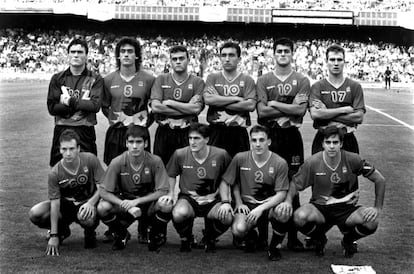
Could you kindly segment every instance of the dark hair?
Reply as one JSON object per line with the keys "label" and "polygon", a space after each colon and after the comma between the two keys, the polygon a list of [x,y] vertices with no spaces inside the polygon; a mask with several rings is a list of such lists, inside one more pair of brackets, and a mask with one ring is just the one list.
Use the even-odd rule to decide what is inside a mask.
{"label": "dark hair", "polygon": [[345,129],[343,128],[339,128],[335,126],[329,126],[324,129],[321,130],[322,133],[324,137],[324,139],[328,139],[330,137],[334,135],[338,135],[340,142],[343,142],[345,131]]}
{"label": "dark hair", "polygon": [[188,51],[186,47],[181,45],[178,45],[171,47],[169,51],[170,55],[174,53],[181,52],[185,52],[187,57],[187,59],[189,59],[189,55]]}
{"label": "dark hair", "polygon": [[67,48],[67,52],[69,53],[70,52],[70,48],[74,45],[80,45],[85,49],[85,53],[88,54],[88,46],[85,40],[80,39],[76,38],[74,38],[69,44]]}
{"label": "dark hair", "polygon": [[61,144],[63,142],[68,141],[75,140],[78,147],[80,144],[80,139],[79,135],[73,130],[71,129],[67,129],[63,131],[59,137],[59,144]]}
{"label": "dark hair", "polygon": [[276,39],[273,44],[273,53],[275,53],[277,45],[281,45],[288,46],[291,50],[293,54],[294,47],[294,44],[292,40],[288,39],[289,38],[281,37],[283,38]]}
{"label": "dark hair", "polygon": [[264,126],[260,125],[256,125],[252,127],[249,134],[250,134],[250,137],[253,133],[264,132],[268,138],[270,138],[269,135],[270,137],[270,132],[268,128]]}
{"label": "dark hair", "polygon": [[329,46],[326,51],[326,59],[328,59],[328,56],[329,52],[342,53],[345,59],[345,52],[344,48],[337,44],[332,44],[334,45]]}
{"label": "dark hair", "polygon": [[240,57],[241,55],[241,49],[238,43],[231,41],[227,41],[229,42],[225,42],[222,46],[221,44],[220,51],[219,51],[221,55],[221,53],[224,48],[232,48],[236,49],[237,53],[237,57]]}
{"label": "dark hair", "polygon": [[210,135],[210,129],[208,125],[201,123],[195,122],[197,123],[192,123],[189,128],[189,134],[193,132],[199,133],[203,138],[208,138]]}
{"label": "dark hair", "polygon": [[140,126],[132,124],[128,126],[126,133],[126,139],[131,136],[131,137],[136,138],[142,137],[144,141],[150,140],[149,139],[149,133],[147,128]]}
{"label": "dark hair", "polygon": [[135,67],[137,72],[140,68],[142,60],[142,55],[141,46],[139,42],[135,39],[131,37],[122,37],[118,42],[116,45],[115,51],[116,63],[118,70],[120,67],[120,50],[121,46],[128,45],[134,46],[136,58],[135,61]]}

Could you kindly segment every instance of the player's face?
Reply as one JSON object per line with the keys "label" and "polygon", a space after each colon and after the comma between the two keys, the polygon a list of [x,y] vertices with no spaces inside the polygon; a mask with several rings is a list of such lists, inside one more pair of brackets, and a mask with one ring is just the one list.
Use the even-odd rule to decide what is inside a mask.
{"label": "player's face", "polygon": [[189,61],[185,52],[175,52],[177,53],[172,53],[170,57],[171,62],[171,66],[175,73],[182,73],[187,71],[187,66]]}
{"label": "player's face", "polygon": [[223,69],[228,72],[231,72],[237,70],[238,63],[240,62],[241,58],[237,56],[237,50],[234,48],[223,48],[220,54],[220,58],[222,65]]}
{"label": "player's face", "polygon": [[87,57],[86,50],[83,46],[78,44],[73,44],[69,49],[68,53],[68,57],[69,65],[73,67],[80,67],[85,65],[87,60]]}
{"label": "player's face", "polygon": [[342,148],[342,143],[341,143],[338,135],[333,135],[329,137],[324,139],[323,144],[324,151],[325,151],[327,156],[332,158],[337,156],[340,152],[341,146]]}
{"label": "player's face", "polygon": [[261,155],[267,153],[269,150],[269,146],[271,142],[271,141],[268,137],[265,132],[255,132],[251,134],[250,138],[251,148],[254,154],[255,153],[257,155]]}
{"label": "player's face", "polygon": [[131,45],[127,44],[120,46],[120,52],[119,56],[120,60],[120,65],[123,66],[133,66],[135,65],[135,61],[137,57],[135,52],[135,48]]}
{"label": "player's face", "polygon": [[293,54],[289,46],[283,45],[277,45],[275,51],[275,60],[278,66],[284,67],[289,65],[291,63]]}
{"label": "player's face", "polygon": [[188,137],[189,141],[189,145],[191,150],[191,152],[198,152],[206,148],[208,142],[208,138],[204,138],[200,133],[193,131],[194,132],[190,132]]}
{"label": "player's face", "polygon": [[344,66],[345,65],[344,54],[340,52],[330,52],[328,53],[327,64],[329,74],[334,75],[339,75],[343,74]]}
{"label": "player's face", "polygon": [[126,145],[130,156],[137,157],[142,155],[145,149],[147,142],[141,137],[135,137],[129,136],[126,142]]}
{"label": "player's face", "polygon": [[80,152],[80,147],[77,143],[76,140],[73,139],[69,141],[62,141],[60,144],[60,152],[63,158],[64,162],[69,163],[74,161],[78,156]]}

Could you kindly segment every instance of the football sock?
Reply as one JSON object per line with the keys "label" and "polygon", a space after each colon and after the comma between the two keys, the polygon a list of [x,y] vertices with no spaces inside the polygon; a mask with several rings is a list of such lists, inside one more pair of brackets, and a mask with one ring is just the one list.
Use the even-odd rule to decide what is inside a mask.
{"label": "football sock", "polygon": [[358,224],[358,225],[350,227],[351,228],[347,231],[344,231],[344,241],[349,242],[353,242],[361,238],[365,237],[374,233],[377,229],[377,227],[374,229],[370,229],[360,224]]}
{"label": "football sock", "polygon": [[299,231],[303,233],[305,235],[315,239],[319,239],[327,237],[325,235],[325,233],[333,226],[326,224],[317,224],[313,222],[308,222],[310,223],[306,223],[303,227],[299,228]]}
{"label": "football sock", "polygon": [[217,220],[209,219],[210,218],[205,218],[205,222],[206,238],[210,240],[216,239],[218,237],[226,231],[229,227],[228,225],[224,225],[221,221]]}
{"label": "football sock", "polygon": [[185,238],[188,240],[190,240],[192,236],[192,232],[193,226],[194,218],[192,218],[188,219],[183,221],[184,222],[178,223],[173,220],[173,224],[176,230],[182,239]]}
{"label": "football sock", "polygon": [[271,242],[270,247],[275,247],[282,242],[285,236],[285,235],[289,228],[289,223],[283,223],[277,220],[272,218],[270,221],[272,225],[273,231],[272,238]]}
{"label": "football sock", "polygon": [[109,215],[103,218],[102,217],[102,222],[108,226],[110,230],[111,231],[119,234],[120,233],[125,231],[125,228],[121,223],[115,214],[109,214]]}
{"label": "football sock", "polygon": [[257,229],[259,233],[259,241],[268,243],[267,242],[268,236],[268,225],[269,221],[268,216],[263,216],[259,218],[257,224]]}
{"label": "football sock", "polygon": [[[287,225],[288,225],[288,241],[296,241],[297,239],[297,232],[298,230],[294,223],[293,218],[290,218]],[[300,207],[300,203],[299,196],[297,193],[293,198],[292,202],[292,206],[293,210],[294,211]]]}

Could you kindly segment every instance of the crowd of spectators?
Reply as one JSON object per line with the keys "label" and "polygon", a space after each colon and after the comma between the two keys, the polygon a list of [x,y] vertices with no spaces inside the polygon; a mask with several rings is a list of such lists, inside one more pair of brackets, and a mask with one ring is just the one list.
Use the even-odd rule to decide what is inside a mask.
{"label": "crowd of spectators", "polygon": [[[87,40],[89,47],[89,55],[88,66],[104,75],[116,69],[115,56],[115,47],[118,37],[113,34],[101,33],[89,33],[78,31],[43,31],[31,32],[21,29],[2,29],[0,33],[0,73],[44,73],[51,74],[66,68],[67,64],[66,56],[68,44],[73,37],[78,36]],[[335,42],[343,46],[346,50],[347,73],[350,77],[371,82],[382,81],[387,65],[393,72],[394,81],[407,82],[414,82],[414,47],[403,47],[388,43],[379,43],[379,44],[350,41],[322,40],[297,40],[294,61],[296,70],[306,74],[312,79],[319,79],[325,75],[324,59],[326,47]],[[143,47],[143,68],[152,72],[156,75],[168,70],[169,57],[168,50],[173,44],[184,44],[189,49],[190,57],[189,71],[202,76],[221,68],[217,50],[223,41],[220,37],[203,37],[191,39],[177,39],[162,37],[137,37]],[[273,69],[273,60],[272,39],[264,39],[262,40],[249,40],[239,41],[242,48],[242,62],[240,62],[241,69],[255,78]]]}
{"label": "crowd of spectators", "polygon": [[52,6],[59,3],[66,4],[83,2],[84,3],[94,3],[136,5],[146,6],[150,5],[155,6],[214,6],[237,7],[260,8],[267,8],[305,9],[328,10],[349,10],[358,12],[363,10],[378,11],[387,11],[391,10],[398,11],[411,11],[414,5],[414,1],[410,0],[256,0],[252,1],[246,0],[16,0],[0,0],[5,4],[31,4],[35,3],[39,4]]}

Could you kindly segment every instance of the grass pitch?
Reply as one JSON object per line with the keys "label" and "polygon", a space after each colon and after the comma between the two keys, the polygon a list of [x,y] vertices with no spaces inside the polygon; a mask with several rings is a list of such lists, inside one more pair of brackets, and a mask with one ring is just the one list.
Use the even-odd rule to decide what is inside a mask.
{"label": "grass pitch", "polygon": [[[89,273],[103,272],[176,273],[330,273],[330,264],[371,265],[379,273],[414,273],[414,220],[413,215],[414,179],[414,131],[396,121],[368,109],[364,122],[358,130],[357,135],[362,155],[382,172],[387,180],[386,198],[379,228],[374,235],[359,241],[359,252],[351,259],[344,259],[340,243],[341,235],[335,227],[328,234],[327,252],[323,258],[316,258],[312,252],[294,253],[282,247],[283,260],[279,262],[269,262],[264,252],[247,254],[233,248],[231,235],[229,231],[223,235],[217,245],[217,254],[207,254],[202,250],[195,250],[187,254],[179,253],[179,238],[173,227],[169,223],[167,244],[158,254],[148,252],[146,246],[138,244],[136,237],[136,223],[128,230],[134,235],[124,251],[112,252],[110,244],[103,244],[101,240],[105,227],[101,224],[98,228],[98,247],[93,250],[83,250],[83,233],[79,226],[72,224],[72,236],[64,241],[60,257],[48,257],[44,255],[46,246],[45,231],[31,224],[28,218],[28,210],[36,203],[47,199],[47,181],[49,152],[52,139],[53,121],[46,108],[47,82],[30,81],[0,82],[0,273],[30,272],[45,273],[72,273],[76,272]],[[365,88],[365,100],[367,105],[380,110],[410,125],[414,125],[414,106],[412,102],[413,91],[406,88],[397,93],[378,88]],[[305,145],[305,155],[310,156],[310,145],[315,133],[308,113],[301,131]],[[102,159],[105,134],[108,124],[100,112],[96,129],[99,158]],[[373,205],[374,185],[361,177],[361,205]],[[197,218],[194,230],[198,238],[202,227],[202,220]],[[307,192],[301,196],[302,202],[306,202],[309,196]],[[155,125],[151,129],[153,139]],[[201,116],[202,122],[206,116]]]}

